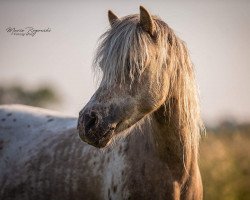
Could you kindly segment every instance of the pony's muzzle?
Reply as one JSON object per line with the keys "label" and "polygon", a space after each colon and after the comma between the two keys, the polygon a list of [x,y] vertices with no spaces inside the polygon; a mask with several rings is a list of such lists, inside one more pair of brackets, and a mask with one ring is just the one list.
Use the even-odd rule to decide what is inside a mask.
{"label": "pony's muzzle", "polygon": [[116,126],[117,125],[109,123],[104,120],[100,113],[96,112],[98,111],[91,111],[83,112],[79,114],[78,125],[79,135],[81,139],[89,144],[99,148],[105,147],[110,140],[113,134],[113,133]]}

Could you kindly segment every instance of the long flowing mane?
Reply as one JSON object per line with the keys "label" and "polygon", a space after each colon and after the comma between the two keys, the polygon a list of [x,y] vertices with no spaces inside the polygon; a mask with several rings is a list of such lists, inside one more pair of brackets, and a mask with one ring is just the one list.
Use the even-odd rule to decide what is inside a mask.
{"label": "long flowing mane", "polygon": [[197,149],[199,143],[200,131],[203,126],[200,116],[200,110],[194,71],[192,62],[191,62],[188,51],[184,42],[176,36],[173,30],[164,22],[160,18],[153,16],[154,21],[157,33],[157,38],[152,39],[138,24],[139,20],[139,15],[129,15],[116,22],[110,29],[101,36],[101,41],[97,50],[96,56],[93,64],[95,71],[101,68],[103,77],[101,84],[109,87],[115,83],[122,86],[129,78],[131,86],[136,77],[138,80],[145,69],[145,63],[149,63],[151,59],[150,51],[153,45],[154,39],[158,41],[157,58],[157,62],[156,73],[160,75],[162,68],[168,68],[168,72],[170,77],[170,91],[165,104],[168,108],[170,115],[172,112],[172,103],[177,102],[175,108],[179,114],[179,127],[187,127],[190,133],[190,135],[185,144],[191,148]]}

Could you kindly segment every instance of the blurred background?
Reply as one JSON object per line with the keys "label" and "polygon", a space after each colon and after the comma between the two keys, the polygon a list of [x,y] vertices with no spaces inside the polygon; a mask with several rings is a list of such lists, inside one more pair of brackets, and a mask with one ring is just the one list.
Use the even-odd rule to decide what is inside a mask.
{"label": "blurred background", "polygon": [[[139,12],[139,5],[146,7],[151,13],[159,16],[173,28],[178,36],[184,40],[189,48],[192,60],[196,68],[196,76],[200,91],[202,115],[207,127],[207,134],[203,138],[201,144],[200,163],[204,185],[205,199],[250,199],[250,87],[250,1],[245,0],[197,1],[193,0],[187,1],[118,1],[76,1],[10,1],[0,0],[0,104],[18,103],[42,107],[60,111],[66,114],[77,116],[82,107],[86,104],[97,87],[94,81],[94,76],[91,69],[91,64],[99,36],[109,27],[107,12],[111,8],[119,17]],[[7,28],[24,29],[31,26],[35,29],[50,29],[50,32],[39,32],[32,36],[14,35],[7,31]]]}

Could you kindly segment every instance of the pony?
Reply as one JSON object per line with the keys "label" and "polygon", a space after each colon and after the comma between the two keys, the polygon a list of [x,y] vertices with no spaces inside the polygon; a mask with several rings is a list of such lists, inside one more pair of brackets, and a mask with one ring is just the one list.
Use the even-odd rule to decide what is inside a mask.
{"label": "pony", "polygon": [[103,34],[94,61],[94,69],[101,69],[102,77],[99,87],[85,107],[80,111],[78,126],[80,138],[85,142],[98,148],[105,147],[118,137],[131,136],[128,143],[130,151],[126,153],[125,158],[128,167],[126,183],[132,198],[147,199],[202,199],[202,185],[197,161],[198,155],[198,147],[202,122],[200,115],[198,96],[193,67],[185,43],[177,37],[168,25],[158,17],[151,15],[144,7],[140,7],[140,14],[127,16],[119,19],[111,10],[108,14],[111,28]]}
{"label": "pony", "polygon": [[198,163],[198,152],[200,133],[203,128],[199,107],[199,102],[194,71],[185,43],[177,37],[173,30],[163,21],[159,17],[151,15],[145,8],[141,6],[139,15],[130,15],[119,19],[112,11],[108,12],[110,27],[101,37],[93,64],[96,74],[102,75],[98,88],[89,101],[80,112],[78,119],[65,116],[51,111],[19,105],[0,106],[0,189],[0,198],[5,199],[169,199],[202,199],[202,183]]}

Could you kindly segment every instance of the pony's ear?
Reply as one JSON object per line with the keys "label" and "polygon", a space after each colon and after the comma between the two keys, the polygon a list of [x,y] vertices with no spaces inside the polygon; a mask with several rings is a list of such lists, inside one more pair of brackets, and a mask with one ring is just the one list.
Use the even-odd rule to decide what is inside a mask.
{"label": "pony's ear", "polygon": [[151,16],[147,10],[142,6],[140,6],[140,24],[142,28],[152,36],[154,36],[155,30],[155,28],[153,20]]}
{"label": "pony's ear", "polygon": [[108,14],[109,22],[112,27],[113,25],[116,21],[119,21],[119,18],[110,10],[109,9]]}

